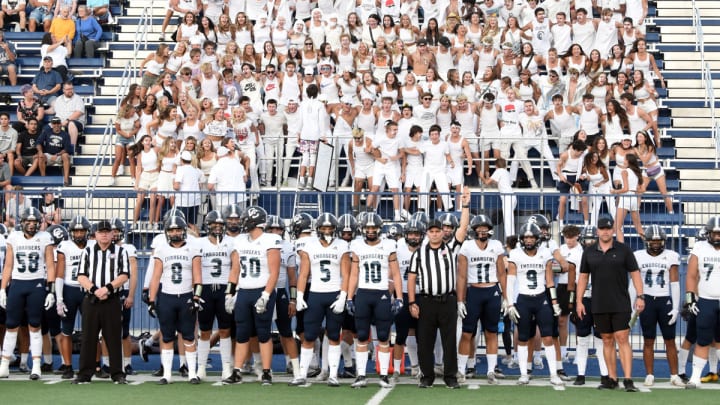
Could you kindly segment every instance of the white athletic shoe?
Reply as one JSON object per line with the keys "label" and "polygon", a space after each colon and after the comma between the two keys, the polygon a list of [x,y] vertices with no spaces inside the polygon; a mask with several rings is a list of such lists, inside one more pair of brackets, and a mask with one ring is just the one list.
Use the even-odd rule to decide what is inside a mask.
{"label": "white athletic shoe", "polygon": [[466,375],[459,372],[456,375],[458,384],[459,383],[462,384],[466,382]]}
{"label": "white athletic shoe", "polygon": [[197,373],[197,377],[202,380],[204,380],[207,376],[206,370],[206,366],[198,366]]}
{"label": "white athletic shoe", "polygon": [[521,375],[519,379],[517,381],[517,385],[528,385],[530,381],[530,379],[528,375]]}
{"label": "white athletic shoe", "polygon": [[338,382],[337,378],[332,377],[328,377],[327,381],[327,385],[330,387],[339,387],[340,385],[339,380]]}
{"label": "white athletic shoe", "polygon": [[670,380],[670,384],[674,386],[681,387],[686,387],[686,385],[683,381],[678,375],[673,375],[675,376],[671,376]]}
{"label": "white athletic shoe", "polygon": [[0,378],[8,378],[9,376],[9,360],[3,358],[1,362],[0,360]]}
{"label": "white athletic shoe", "polygon": [[544,364],[542,358],[543,357],[538,356],[533,358],[533,365],[535,369],[541,370],[544,369]]}
{"label": "white athletic shoe", "polygon": [[329,377],[329,372],[325,370],[323,370],[319,375],[315,377],[316,381],[321,382],[327,381]]}
{"label": "white athletic shoe", "polygon": [[400,372],[398,371],[394,371],[392,378],[392,381],[395,383],[399,383],[400,379]]}
{"label": "white athletic shoe", "polygon": [[565,382],[556,374],[557,375],[552,375],[550,378],[550,382],[552,385],[559,386],[564,386],[565,384]]}
{"label": "white athletic shoe", "polygon": [[495,373],[491,371],[487,373],[487,381],[489,385],[497,385],[498,383]]}
{"label": "white athletic shoe", "polygon": [[411,377],[416,378],[420,375],[420,370],[419,366],[415,365],[417,366],[411,366]]}
{"label": "white athletic shoe", "polygon": [[654,375],[650,374],[648,374],[645,379],[644,382],[644,386],[645,386],[649,387],[654,385]]}
{"label": "white athletic shoe", "polygon": [[39,361],[33,361],[33,365],[30,377],[31,380],[39,380],[42,374],[41,370],[41,366]]}
{"label": "white athletic shoe", "polygon": [[699,380],[695,381],[691,379],[686,385],[685,388],[688,389],[696,389],[700,388],[702,383]]}
{"label": "white athletic shoe", "polygon": [[382,388],[392,388],[393,386],[390,382],[388,376],[386,375],[381,375],[379,379],[379,386]]}
{"label": "white athletic shoe", "polygon": [[225,363],[222,365],[222,369],[221,380],[223,380],[227,378],[232,374],[233,368],[231,364],[229,363]]}

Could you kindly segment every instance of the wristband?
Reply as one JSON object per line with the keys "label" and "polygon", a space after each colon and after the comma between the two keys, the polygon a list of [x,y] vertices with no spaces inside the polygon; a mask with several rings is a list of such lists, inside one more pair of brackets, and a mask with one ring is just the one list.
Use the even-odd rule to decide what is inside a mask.
{"label": "wristband", "polygon": [[55,289],[55,283],[53,282],[48,282],[47,284],[47,288],[46,288],[49,293],[55,294],[56,290]]}
{"label": "wristband", "polygon": [[569,301],[570,303],[574,303],[575,301],[575,291],[570,291],[569,294]]}
{"label": "wristband", "polygon": [[468,208],[471,206],[467,205],[462,205],[462,208]]}
{"label": "wristband", "polygon": [[293,286],[291,286],[290,289],[290,298],[291,300],[295,300],[297,297],[297,287]]}
{"label": "wristband", "polygon": [[114,288],[112,284],[110,283],[109,283],[105,285],[105,287],[108,291],[108,294],[111,295],[114,293]]}
{"label": "wristband", "polygon": [[195,284],[193,288],[194,292],[193,291],[194,296],[198,296],[197,297],[201,296],[203,287],[202,284]]}
{"label": "wristband", "polygon": [[230,282],[229,282],[226,289],[226,294],[234,295],[236,291],[236,283]]}
{"label": "wristband", "polygon": [[417,303],[414,301],[411,302],[410,303],[409,301],[408,306],[414,305]]}
{"label": "wristband", "polygon": [[548,287],[551,299],[552,300],[557,300],[557,292],[555,287]]}
{"label": "wristband", "polygon": [[636,299],[640,299],[644,301],[645,300],[644,295],[640,294],[641,295],[637,295]]}
{"label": "wristband", "polygon": [[94,285],[90,288],[89,292],[94,295],[94,294],[97,290],[98,288]]}

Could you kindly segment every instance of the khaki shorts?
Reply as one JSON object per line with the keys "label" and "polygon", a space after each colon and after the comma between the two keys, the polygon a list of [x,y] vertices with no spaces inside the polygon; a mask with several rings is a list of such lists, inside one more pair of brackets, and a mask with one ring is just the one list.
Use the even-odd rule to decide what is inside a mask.
{"label": "khaki shorts", "polygon": [[141,173],[140,180],[138,183],[138,189],[143,190],[150,190],[156,187],[159,174],[159,172],[150,172],[144,171]]}

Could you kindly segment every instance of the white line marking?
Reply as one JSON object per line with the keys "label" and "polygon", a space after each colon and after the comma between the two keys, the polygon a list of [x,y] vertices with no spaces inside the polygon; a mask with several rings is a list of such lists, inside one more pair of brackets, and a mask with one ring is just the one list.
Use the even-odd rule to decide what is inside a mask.
{"label": "white line marking", "polygon": [[477,390],[481,387],[477,384],[471,384],[473,385],[469,385],[468,384],[467,389],[472,390]]}
{"label": "white line marking", "polygon": [[650,393],[651,391],[651,390],[645,387],[640,386],[639,388],[638,386],[638,391],[641,392],[646,393]]}
{"label": "white line marking", "polygon": [[552,388],[557,391],[565,391],[565,386],[561,385],[552,385]]}
{"label": "white line marking", "polygon": [[52,385],[57,384],[64,381],[61,379],[52,379],[54,380],[49,380],[45,382],[43,383],[47,385]]}
{"label": "white line marking", "polygon": [[372,397],[370,399],[366,404],[367,405],[377,405],[381,404],[385,397],[392,391],[394,387],[392,388],[380,388],[380,390]]}
{"label": "white line marking", "polygon": [[129,385],[137,386],[138,385],[144,384],[146,382],[143,380],[137,380],[139,381],[135,381],[129,382]]}
{"label": "white line marking", "polygon": [[223,385],[222,381],[220,381],[213,383],[212,386],[223,386]]}

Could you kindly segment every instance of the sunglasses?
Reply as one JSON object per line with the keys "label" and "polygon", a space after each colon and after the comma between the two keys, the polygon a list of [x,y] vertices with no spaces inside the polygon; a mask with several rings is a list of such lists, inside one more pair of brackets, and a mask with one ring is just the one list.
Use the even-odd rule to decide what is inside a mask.
{"label": "sunglasses", "polygon": [[430,97],[425,97],[424,96],[423,101],[430,101],[433,99]]}
{"label": "sunglasses", "polygon": [[311,45],[313,45],[313,43],[305,43],[306,46]]}

